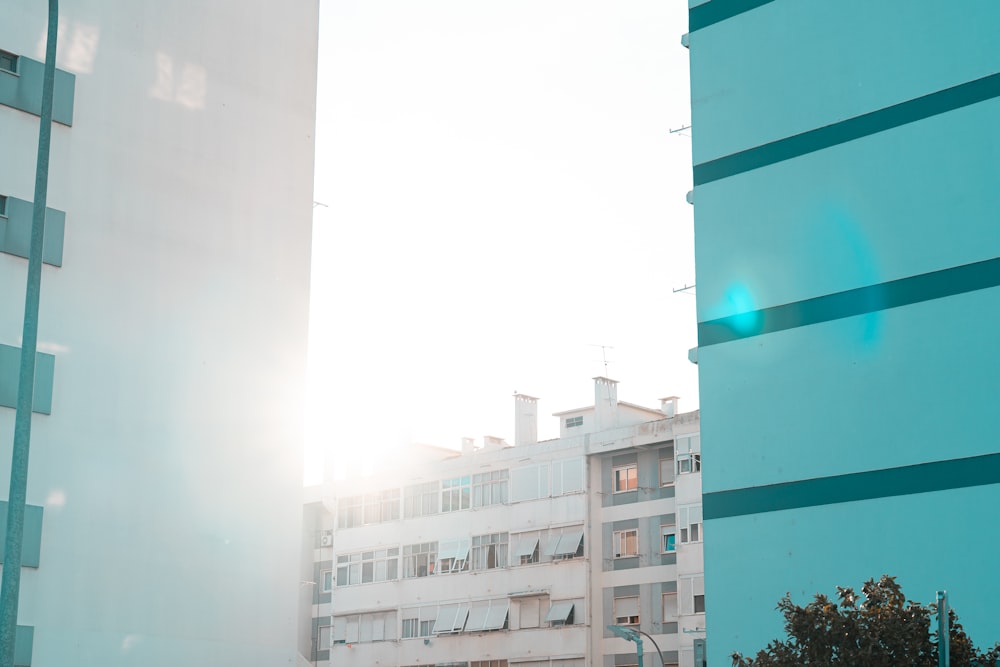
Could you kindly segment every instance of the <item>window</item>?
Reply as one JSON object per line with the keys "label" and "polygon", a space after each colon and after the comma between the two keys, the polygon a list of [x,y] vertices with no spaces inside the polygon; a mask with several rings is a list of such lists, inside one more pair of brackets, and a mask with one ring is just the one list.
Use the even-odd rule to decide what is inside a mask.
{"label": "window", "polygon": [[469,604],[458,604],[456,605],[448,605],[442,606],[439,610],[432,629],[433,634],[443,634],[461,632],[464,628],[469,612]]}
{"label": "window", "polygon": [[403,618],[402,623],[402,638],[406,639],[410,638],[427,637],[431,636],[435,619],[437,614],[437,606],[423,606],[425,607],[411,608],[402,610],[401,614]]}
{"label": "window", "polygon": [[687,474],[701,471],[701,454],[679,454],[677,458],[677,474]]}
{"label": "window", "polygon": [[18,56],[9,52],[0,50],[0,70],[4,70],[13,73],[17,73]]}
{"label": "window", "polygon": [[399,489],[393,489],[378,493],[344,498],[340,499],[338,506],[338,527],[342,529],[349,528],[365,524],[375,524],[399,519]]}
{"label": "window", "polygon": [[354,527],[362,524],[362,519],[363,497],[359,496],[340,498],[338,504],[338,528],[343,529]]}
{"label": "window", "polygon": [[552,495],[556,496],[584,491],[584,473],[585,463],[583,458],[573,458],[564,460],[552,462]]}
{"label": "window", "polygon": [[508,629],[508,616],[510,602],[508,598],[501,599],[489,600],[474,602],[470,605],[468,617],[464,628],[464,632],[481,632]]}
{"label": "window", "polygon": [[675,439],[675,452],[677,474],[689,474],[701,471],[700,434],[694,434],[686,436],[680,436]]}
{"label": "window", "polygon": [[360,553],[339,555],[337,559],[337,566],[336,583],[338,587],[374,582],[389,581],[398,579],[398,564],[399,548],[374,550]]}
{"label": "window", "polygon": [[583,556],[583,529],[580,527],[572,527],[560,530],[556,529],[551,531],[549,537],[545,554],[551,556],[555,559],[569,559]]}
{"label": "window", "polygon": [[468,560],[470,548],[470,542],[469,538],[462,538],[448,541],[442,541],[439,547],[437,572],[442,573],[449,573],[460,572],[468,570],[469,565]]}
{"label": "window", "polygon": [[540,628],[540,614],[542,609],[548,607],[547,602],[543,605],[543,598],[537,597],[527,597],[515,601],[518,608],[519,626],[515,629]]}
{"label": "window", "polygon": [[680,540],[681,544],[695,543],[703,541],[702,520],[702,505],[693,505],[678,508],[678,512],[680,519]]}
{"label": "window", "polygon": [[512,542],[515,545],[512,553],[512,557],[514,564],[526,565],[540,562],[539,555],[539,533],[537,532],[519,534],[513,537]]}
{"label": "window", "polygon": [[508,667],[508,661],[505,659],[498,660],[493,660],[473,661],[470,663],[470,667]]}
{"label": "window", "polygon": [[663,623],[675,621],[678,614],[677,599],[677,594],[673,592],[671,593],[664,593],[662,596],[662,619]]}
{"label": "window", "polygon": [[673,456],[664,456],[659,459],[659,470],[660,486],[668,486],[673,484],[675,476],[674,469],[674,460]]}
{"label": "window", "polygon": [[632,530],[616,531],[613,535],[613,546],[614,558],[620,558],[633,557],[638,555],[638,541],[637,530],[633,529]]}
{"label": "window", "polygon": [[380,641],[396,641],[396,611],[391,611],[336,617],[333,620],[332,638],[333,644],[356,643],[364,643]]}
{"label": "window", "polygon": [[0,216],[7,216],[6,210],[7,206],[7,197],[0,194]]}
{"label": "window", "polygon": [[507,532],[476,536],[472,537],[471,558],[473,570],[482,570],[508,567],[508,558],[509,536]]}
{"label": "window", "polygon": [[423,577],[433,574],[437,558],[438,545],[436,541],[422,544],[404,545],[402,553],[403,559],[403,578]]}
{"label": "window", "polygon": [[325,570],[321,572],[321,592],[328,592],[332,591],[333,587],[334,579],[332,570]]}
{"label": "window", "polygon": [[456,478],[442,481],[441,486],[441,512],[449,512],[471,508],[471,480],[469,476]]}
{"label": "window", "polygon": [[583,415],[579,416],[569,417],[565,419],[565,424],[566,428],[573,428],[577,427],[582,426],[583,422]]}
{"label": "window", "polygon": [[638,489],[637,476],[637,464],[631,464],[627,466],[615,468],[613,472],[613,489],[614,493],[619,493]]}
{"label": "window", "polygon": [[562,601],[553,603],[545,619],[553,627],[557,626],[570,625],[574,624],[574,613],[575,603],[572,601]]}
{"label": "window", "polygon": [[661,525],[661,553],[671,553],[676,551],[676,542],[675,525]]}
{"label": "window", "polygon": [[512,502],[517,502],[549,497],[549,465],[545,463],[510,469],[510,498]]}
{"label": "window", "polygon": [[681,614],[693,614],[705,612],[705,601],[704,578],[703,574],[695,576],[678,578],[679,596],[681,608]]}
{"label": "window", "polygon": [[426,483],[409,486],[404,489],[404,513],[406,518],[412,518],[430,515],[439,513],[440,484],[435,481]]}
{"label": "window", "polygon": [[509,473],[507,469],[473,475],[472,488],[473,507],[481,507],[502,504],[506,504],[508,500],[508,483]]}
{"label": "window", "polygon": [[637,595],[630,597],[614,598],[614,616],[616,625],[635,625],[639,624],[639,599]]}
{"label": "window", "polygon": [[332,645],[332,626],[327,625],[325,626],[319,626],[317,640],[317,650],[324,650],[329,649]]}

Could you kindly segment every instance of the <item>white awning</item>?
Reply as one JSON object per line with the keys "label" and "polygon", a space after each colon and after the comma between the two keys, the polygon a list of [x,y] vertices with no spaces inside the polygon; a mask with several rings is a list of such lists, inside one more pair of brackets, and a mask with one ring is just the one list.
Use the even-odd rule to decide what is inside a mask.
{"label": "white awning", "polygon": [[570,601],[569,602],[563,601],[565,602],[557,602],[553,604],[545,618],[545,622],[550,622],[565,623],[573,609],[574,603]]}
{"label": "white awning", "polygon": [[432,631],[435,634],[459,632],[464,628],[469,611],[468,605],[449,605],[441,607],[438,612]]}
{"label": "white awning", "polygon": [[576,553],[583,538],[583,530],[575,530],[562,534],[554,552],[554,556],[571,555]]}
{"label": "white awning", "polygon": [[538,535],[531,535],[533,536],[522,537],[517,543],[512,555],[516,559],[526,556],[531,556],[534,552],[538,545]]}
{"label": "white awning", "polygon": [[506,623],[509,607],[509,600],[505,599],[501,600],[495,600],[491,603],[485,624],[485,630],[498,630],[503,628]]}

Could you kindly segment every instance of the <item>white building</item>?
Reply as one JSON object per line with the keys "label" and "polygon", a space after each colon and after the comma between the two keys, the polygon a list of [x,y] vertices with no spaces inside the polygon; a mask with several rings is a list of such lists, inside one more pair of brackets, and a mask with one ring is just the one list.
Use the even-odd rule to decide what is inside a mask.
{"label": "white building", "polygon": [[[62,0],[40,318],[40,350],[30,462],[25,556],[20,599],[18,665],[266,666],[295,665],[302,460],[301,429],[307,332],[318,3],[269,0]],[[31,216],[47,2],[8,0],[0,10],[0,405],[0,500],[7,496],[26,273],[25,238]]]}
{"label": "white building", "polygon": [[[467,439],[462,451],[428,450],[423,461],[380,471],[376,479],[353,479],[307,490],[303,579],[315,583],[311,604],[305,606],[299,649],[317,665],[513,667],[608,667],[637,664],[635,645],[614,635],[606,626],[614,624],[637,628],[652,637],[668,664],[693,665],[692,642],[705,636],[700,506],[700,459],[698,412],[675,414],[676,398],[664,399],[660,411],[618,401],[615,381],[595,377],[595,405],[559,413],[561,438],[537,443],[537,398],[515,395],[515,446],[488,436],[478,449]],[[647,660],[658,661],[652,641],[645,640]]]}

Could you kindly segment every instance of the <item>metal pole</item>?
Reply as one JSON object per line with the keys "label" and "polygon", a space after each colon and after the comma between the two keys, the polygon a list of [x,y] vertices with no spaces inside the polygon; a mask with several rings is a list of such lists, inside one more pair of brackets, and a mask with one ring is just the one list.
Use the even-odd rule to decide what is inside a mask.
{"label": "metal pole", "polygon": [[47,39],[42,95],[34,197],[18,387],[3,568],[0,586],[0,667],[13,667],[22,557],[22,548],[33,399],[44,228],[47,194],[58,20],[58,0],[49,0]]}
{"label": "metal pole", "polygon": [[655,640],[652,636],[645,632],[640,630],[636,630],[636,632],[640,633],[648,638],[653,644],[656,649],[660,659],[661,665],[665,666],[665,662],[663,657],[662,652],[659,647]]}
{"label": "metal pole", "polygon": [[939,654],[938,663],[939,667],[950,667],[949,642],[950,637],[948,604],[947,599],[947,591],[937,591],[938,640],[938,650]]}
{"label": "metal pole", "polygon": [[639,667],[644,667],[643,660],[643,642],[640,637],[636,637],[634,641],[637,647],[637,662]]}

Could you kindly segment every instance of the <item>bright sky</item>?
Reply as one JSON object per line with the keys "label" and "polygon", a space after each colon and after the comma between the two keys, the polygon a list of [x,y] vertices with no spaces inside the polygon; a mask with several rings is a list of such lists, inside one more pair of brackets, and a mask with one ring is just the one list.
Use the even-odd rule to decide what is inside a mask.
{"label": "bright sky", "polygon": [[609,346],[607,375],[619,381],[619,399],[657,408],[659,396],[680,395],[682,411],[697,408],[697,368],[686,360],[696,342],[695,297],[672,291],[694,283],[692,208],[684,199],[691,187],[690,138],[668,131],[690,124],[687,50],[679,44],[686,27],[686,2],[645,0],[322,0],[315,186],[314,232],[307,469],[307,481],[316,481],[325,455],[339,474],[351,474],[410,441],[458,447],[462,437],[501,436],[513,442],[513,392],[540,397],[539,437],[557,437],[558,423],[551,412],[593,404],[592,376],[605,375],[600,345]]}

